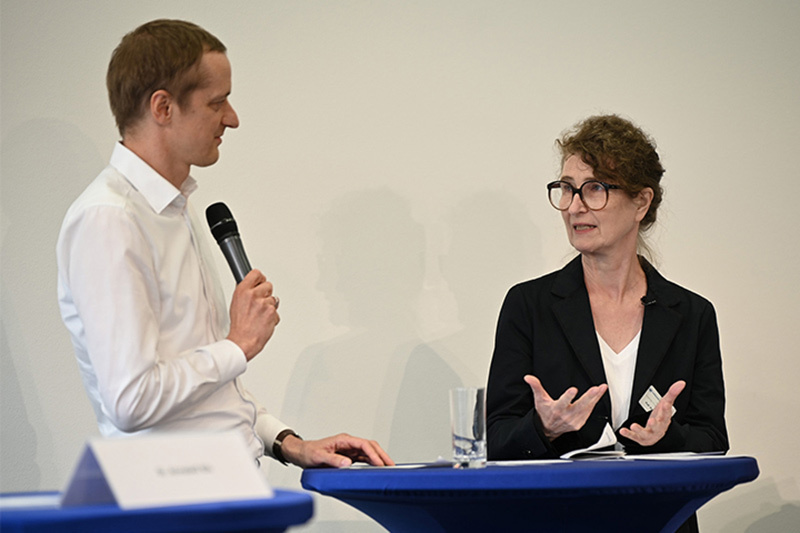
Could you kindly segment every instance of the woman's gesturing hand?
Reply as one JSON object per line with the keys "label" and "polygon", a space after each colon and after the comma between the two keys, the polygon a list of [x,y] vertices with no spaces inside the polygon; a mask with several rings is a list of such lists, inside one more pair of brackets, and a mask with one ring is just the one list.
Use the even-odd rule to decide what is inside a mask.
{"label": "woman's gesturing hand", "polygon": [[538,378],[532,375],[525,375],[524,380],[531,387],[534,397],[535,407],[543,426],[545,434],[551,442],[565,433],[578,430],[582,428],[595,406],[609,387],[605,384],[598,385],[590,388],[578,399],[573,402],[578,392],[578,388],[570,387],[556,401],[546,392]]}

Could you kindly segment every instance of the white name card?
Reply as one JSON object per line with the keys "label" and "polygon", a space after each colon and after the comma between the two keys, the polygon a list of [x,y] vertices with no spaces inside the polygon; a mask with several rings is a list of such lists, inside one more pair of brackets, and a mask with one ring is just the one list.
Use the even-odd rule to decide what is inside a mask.
{"label": "white name card", "polygon": [[273,493],[239,433],[182,433],[149,435],[115,439],[92,439],[88,442],[62,497],[61,506],[72,506],[108,503],[116,503],[123,509],[271,498]]}

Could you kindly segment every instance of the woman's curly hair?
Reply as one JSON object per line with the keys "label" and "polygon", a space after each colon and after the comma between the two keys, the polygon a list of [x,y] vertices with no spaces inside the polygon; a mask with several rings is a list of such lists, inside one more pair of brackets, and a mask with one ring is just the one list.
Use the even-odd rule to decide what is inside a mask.
{"label": "woman's curly hair", "polygon": [[663,190],[660,184],[661,178],[665,171],[660,161],[655,142],[639,128],[631,122],[616,115],[604,115],[590,117],[577,124],[556,141],[562,155],[562,165],[570,155],[580,155],[583,161],[592,167],[596,179],[620,185],[632,198],[647,187],[653,190],[653,198],[649,209],[640,224],[640,231],[646,231],[655,223],[657,211],[663,196]]}

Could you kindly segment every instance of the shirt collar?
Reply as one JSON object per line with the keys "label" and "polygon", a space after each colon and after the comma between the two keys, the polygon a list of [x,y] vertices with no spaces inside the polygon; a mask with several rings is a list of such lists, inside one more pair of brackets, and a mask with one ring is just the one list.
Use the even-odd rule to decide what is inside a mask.
{"label": "shirt collar", "polygon": [[189,195],[197,189],[197,183],[191,176],[187,176],[181,186],[180,190],[174,187],[167,179],[162,176],[137,155],[118,141],[111,156],[110,164],[120,172],[140,193],[156,213],[161,214],[171,205],[182,211],[185,206]]}

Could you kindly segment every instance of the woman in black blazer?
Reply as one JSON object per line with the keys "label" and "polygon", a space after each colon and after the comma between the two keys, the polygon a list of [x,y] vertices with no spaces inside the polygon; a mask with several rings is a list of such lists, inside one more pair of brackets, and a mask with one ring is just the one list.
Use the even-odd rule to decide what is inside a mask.
{"label": "woman in black blazer", "polygon": [[[653,225],[662,196],[660,181],[664,171],[652,140],[633,124],[617,116],[599,116],[586,119],[558,141],[562,156],[562,176],[547,186],[551,204],[561,212],[570,244],[581,254],[558,272],[517,285],[508,292],[499,317],[487,393],[488,456],[492,460],[550,458],[597,443],[608,424],[627,453],[728,451],[728,442],[724,416],[724,390],[716,315],[709,301],[663,278],[638,252],[645,246],[641,234]],[[694,519],[680,531],[697,530]]]}

